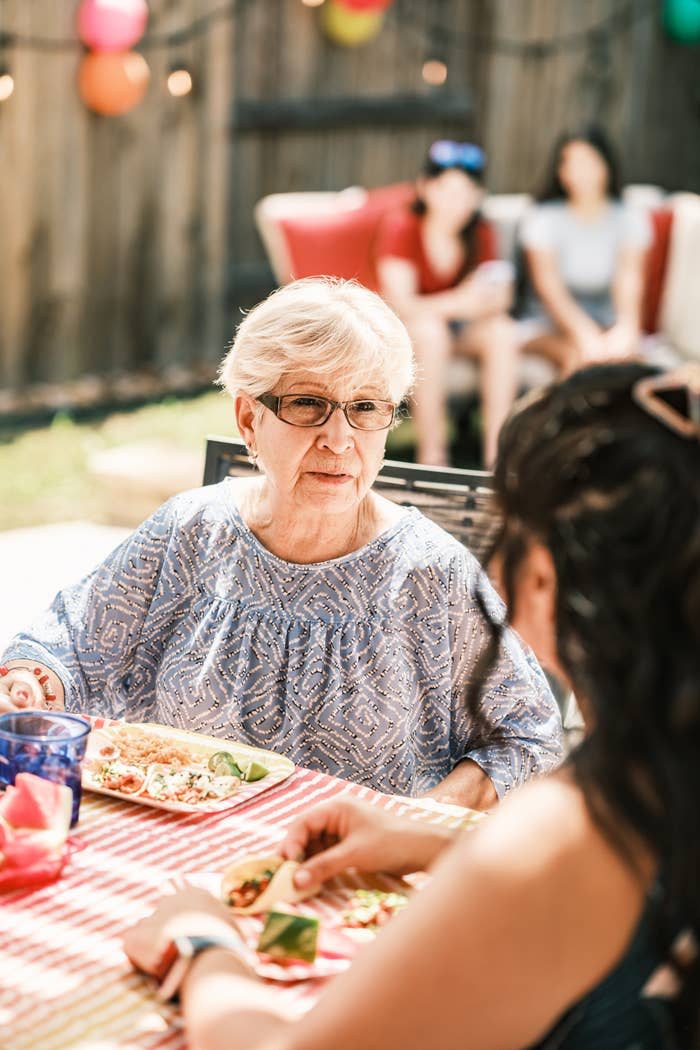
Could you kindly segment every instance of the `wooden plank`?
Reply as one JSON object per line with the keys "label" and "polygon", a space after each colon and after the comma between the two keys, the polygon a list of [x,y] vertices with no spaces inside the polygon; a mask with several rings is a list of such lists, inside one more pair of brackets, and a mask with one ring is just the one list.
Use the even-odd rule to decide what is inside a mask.
{"label": "wooden plank", "polygon": [[[3,160],[0,199],[0,218],[4,248],[0,255],[0,385],[5,388],[17,388],[26,382],[26,368],[27,334],[32,302],[31,271],[32,260],[34,187],[39,161],[40,143],[34,130],[38,125],[39,110],[36,83],[33,77],[34,60],[31,54],[12,51],[10,68],[15,80],[15,92],[2,106],[2,119],[0,123],[0,149]],[[30,32],[34,22],[32,8],[21,0],[7,0],[0,7],[1,28],[8,31],[11,26],[17,31]]]}
{"label": "wooden plank", "polygon": [[204,86],[203,112],[199,124],[198,151],[203,167],[201,185],[202,233],[201,298],[202,321],[197,340],[198,352],[206,361],[217,361],[223,356],[226,342],[231,338],[231,323],[226,304],[226,279],[228,263],[228,188],[234,156],[229,141],[228,119],[233,83],[233,62],[236,27],[234,21],[219,23],[202,43],[198,69],[209,71]]}
{"label": "wooden plank", "polygon": [[[50,99],[50,121],[37,114],[43,126],[41,142],[36,144],[41,153],[41,162],[37,173],[32,210],[35,229],[41,231],[39,239],[45,250],[43,287],[34,285],[32,315],[41,320],[34,330],[32,376],[42,381],[78,377],[82,371],[79,336],[84,289],[84,216],[83,202],[87,169],[85,110],[76,95],[75,84],[77,53],[48,52],[40,63],[34,62],[34,74],[37,80],[38,100]],[[69,39],[74,31],[74,14],[62,4],[46,7],[43,29],[46,34],[61,39]]]}
{"label": "wooden plank", "polygon": [[[201,90],[183,98],[173,98],[161,87],[159,190],[157,201],[159,242],[159,297],[160,319],[158,330],[157,363],[163,369],[183,363],[191,352],[189,322],[196,290],[196,275],[199,261],[197,240],[200,220],[197,210],[197,187],[202,162],[197,149],[196,126],[200,116],[203,96]],[[160,24],[165,32],[190,22],[200,11],[196,0],[180,0],[176,8],[164,9]],[[158,78],[164,80],[167,75],[167,64],[178,58],[195,69],[198,77],[207,75],[194,61],[195,44],[188,42],[166,57]]]}
{"label": "wooden plank", "polygon": [[473,102],[467,94],[426,96],[414,94],[385,96],[278,99],[269,100],[250,98],[240,98],[235,102],[231,129],[239,134],[246,131],[335,130],[342,128],[387,127],[413,127],[436,121],[463,121],[468,119],[472,111]]}

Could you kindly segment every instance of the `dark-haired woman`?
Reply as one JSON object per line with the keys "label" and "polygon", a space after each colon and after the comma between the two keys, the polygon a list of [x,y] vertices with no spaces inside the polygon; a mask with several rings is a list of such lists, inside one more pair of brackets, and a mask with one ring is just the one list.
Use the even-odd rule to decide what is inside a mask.
{"label": "dark-haired woman", "polygon": [[555,148],[549,180],[539,202],[525,219],[521,232],[521,244],[525,253],[529,278],[523,333],[527,341],[523,349],[549,358],[566,373],[586,363],[627,356],[637,351],[640,342],[644,260],[652,235],[647,215],[621,202],[617,163],[605,134],[595,127],[561,137]]}
{"label": "dark-haired woman", "polygon": [[417,198],[412,208],[402,208],[388,215],[379,229],[375,246],[375,258],[381,293],[402,318],[412,336],[418,371],[413,399],[413,412],[417,435],[417,457],[420,462],[445,466],[449,460],[445,406],[447,361],[455,352],[477,359],[480,364],[480,387],[484,425],[484,460],[489,466],[493,462],[500,427],[516,394],[518,332],[508,313],[512,295],[512,273],[508,263],[498,262],[494,231],[479,215],[484,192],[482,181],[487,158],[476,144],[445,141],[433,142],[417,185]]}
{"label": "dark-haired woman", "polygon": [[[567,677],[581,701],[589,733],[562,770],[520,789],[478,828],[450,845],[446,831],[340,801],[309,812],[289,828],[283,851],[309,858],[296,875],[298,885],[315,883],[346,867],[402,873],[437,862],[432,881],[297,1024],[280,1015],[275,993],[249,978],[235,951],[211,948],[196,957],[182,985],[186,1023],[196,1050],[245,1047],[250,1050],[463,1049],[656,1050],[700,1046],[700,979],[692,937],[700,918],[700,373],[659,374],[642,365],[631,363],[591,367],[548,389],[508,421],[501,436],[495,486],[505,521],[496,557],[511,617],[545,662]],[[127,950],[149,972],[162,971],[162,955],[175,925],[189,933],[231,933],[219,902],[191,896],[171,899],[128,936]]]}

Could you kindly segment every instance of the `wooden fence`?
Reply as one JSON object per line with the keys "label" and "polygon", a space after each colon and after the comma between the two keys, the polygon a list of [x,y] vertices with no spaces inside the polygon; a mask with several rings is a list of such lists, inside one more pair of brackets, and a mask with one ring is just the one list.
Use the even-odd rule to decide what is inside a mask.
{"label": "wooden fence", "polygon": [[[2,0],[0,32],[69,41],[65,49],[39,49],[19,43],[4,50],[16,84],[13,96],[0,106],[0,390],[12,392],[38,383],[147,370],[162,378],[174,369],[211,372],[232,333],[240,310],[271,287],[271,275],[253,225],[252,208],[259,196],[274,191],[378,185],[412,175],[432,138],[447,135],[481,140],[490,156],[489,182],[495,191],[535,189],[554,138],[562,128],[595,118],[603,121],[620,145],[626,179],[700,191],[700,49],[667,40],[659,24],[659,0],[397,0],[376,40],[357,49],[333,46],[318,29],[319,11],[294,0],[238,0],[233,18],[220,0],[150,0],[150,36],[141,45],[152,73],[145,101],[125,117],[105,118],[89,113],[79,99],[75,78],[82,51],[74,36],[75,3],[64,0]],[[173,62],[187,62],[196,88],[185,99],[170,98],[164,85]],[[421,79],[422,63],[433,56],[445,61],[449,75],[443,88],[430,88]],[[214,9],[223,12],[199,33],[177,34]],[[153,34],[173,37],[153,47]]]}

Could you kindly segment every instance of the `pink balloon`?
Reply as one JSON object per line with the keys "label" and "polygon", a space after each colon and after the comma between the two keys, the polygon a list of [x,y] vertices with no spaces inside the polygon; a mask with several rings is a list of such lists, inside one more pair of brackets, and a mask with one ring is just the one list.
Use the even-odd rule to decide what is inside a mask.
{"label": "pink balloon", "polygon": [[377,12],[385,9],[389,7],[393,0],[335,0],[339,5],[350,11],[357,12]]}
{"label": "pink balloon", "polygon": [[77,21],[78,34],[85,45],[94,51],[105,52],[129,50],[142,36],[146,27],[148,15],[148,6],[146,0],[83,0],[78,12]]}

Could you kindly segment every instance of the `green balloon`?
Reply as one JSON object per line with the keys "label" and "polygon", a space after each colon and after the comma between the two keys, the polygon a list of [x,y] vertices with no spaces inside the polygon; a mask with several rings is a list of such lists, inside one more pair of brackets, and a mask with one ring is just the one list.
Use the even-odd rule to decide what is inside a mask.
{"label": "green balloon", "polygon": [[700,41],[700,0],[665,0],[663,14],[663,22],[666,32],[675,39],[684,43],[692,43]]}

